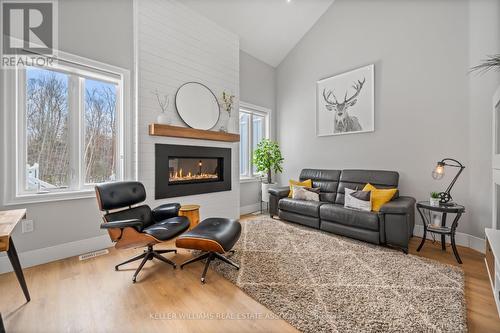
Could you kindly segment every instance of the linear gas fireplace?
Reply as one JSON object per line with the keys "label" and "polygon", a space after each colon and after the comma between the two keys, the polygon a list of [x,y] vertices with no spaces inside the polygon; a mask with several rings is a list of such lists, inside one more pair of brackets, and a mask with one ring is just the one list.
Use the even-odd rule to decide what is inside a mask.
{"label": "linear gas fireplace", "polygon": [[155,173],[155,198],[158,199],[231,190],[231,148],[221,148],[194,146],[155,144],[155,151],[156,164]]}

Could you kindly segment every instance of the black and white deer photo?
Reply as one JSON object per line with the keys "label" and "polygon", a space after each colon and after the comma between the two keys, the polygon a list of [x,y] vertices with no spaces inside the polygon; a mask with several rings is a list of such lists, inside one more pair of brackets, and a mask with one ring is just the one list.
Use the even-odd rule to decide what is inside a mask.
{"label": "black and white deer photo", "polygon": [[322,136],[369,132],[374,131],[374,65],[370,65],[331,77],[317,82],[317,135]]}

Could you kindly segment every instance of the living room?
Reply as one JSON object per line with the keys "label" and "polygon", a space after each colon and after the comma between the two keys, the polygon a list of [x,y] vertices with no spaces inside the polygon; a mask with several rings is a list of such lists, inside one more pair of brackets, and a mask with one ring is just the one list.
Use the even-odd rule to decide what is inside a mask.
{"label": "living room", "polygon": [[59,332],[64,331],[123,332],[500,332],[500,225],[499,216],[500,171],[500,3],[495,0],[85,0],[2,1],[1,125],[0,258],[0,332]]}

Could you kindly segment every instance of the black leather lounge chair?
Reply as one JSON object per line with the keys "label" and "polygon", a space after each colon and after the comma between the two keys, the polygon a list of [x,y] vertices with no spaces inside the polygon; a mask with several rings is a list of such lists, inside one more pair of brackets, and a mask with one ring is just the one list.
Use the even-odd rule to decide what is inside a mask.
{"label": "black leather lounge chair", "polygon": [[104,221],[101,225],[101,229],[106,229],[111,239],[115,244],[115,248],[120,249],[143,247],[148,247],[143,253],[115,266],[116,271],[122,265],[141,259],[143,259],[133,276],[132,282],[136,283],[136,278],[146,262],[155,258],[176,267],[174,262],[160,255],[171,252],[177,253],[176,249],[160,250],[154,250],[153,245],[172,239],[185,231],[189,228],[189,220],[185,217],[178,216],[180,204],[172,203],[162,205],[152,210],[146,205],[132,206],[143,202],[146,198],[146,192],[142,183],[134,181],[125,181],[102,184],[95,187],[97,200],[100,210],[106,212],[103,216]]}

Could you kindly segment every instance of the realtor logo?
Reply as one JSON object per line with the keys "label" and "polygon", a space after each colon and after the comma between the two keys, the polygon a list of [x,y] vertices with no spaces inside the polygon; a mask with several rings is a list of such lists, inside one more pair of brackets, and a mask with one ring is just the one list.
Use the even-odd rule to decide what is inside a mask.
{"label": "realtor logo", "polygon": [[2,2],[2,17],[3,21],[2,28],[2,46],[3,55],[19,55],[36,54],[51,55],[54,48],[54,4],[51,2]]}

